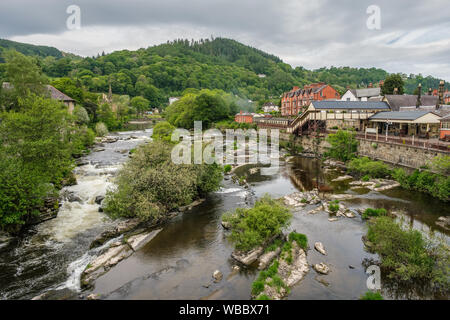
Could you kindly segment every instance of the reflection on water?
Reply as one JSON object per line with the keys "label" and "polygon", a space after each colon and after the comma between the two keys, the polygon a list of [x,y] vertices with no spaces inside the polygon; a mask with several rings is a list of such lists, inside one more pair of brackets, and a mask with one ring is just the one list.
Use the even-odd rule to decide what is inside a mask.
{"label": "reflection on water", "polygon": [[[437,217],[450,214],[448,205],[426,195],[403,190],[399,188],[381,193],[365,190],[351,191],[348,182],[332,182],[342,172],[322,169],[320,163],[312,159],[296,157],[286,164],[282,163],[277,174],[270,176],[262,175],[256,164],[236,169],[237,175],[245,175],[251,187],[246,189],[225,179],[220,190],[209,195],[205,202],[171,221],[149,244],[99,278],[93,291],[108,299],[249,299],[252,283],[259,272],[252,268],[244,268],[238,273],[232,273],[232,267],[235,263],[230,256],[233,249],[220,222],[223,214],[238,207],[251,206],[256,198],[268,193],[274,197],[281,197],[296,191],[310,190],[319,185],[322,192],[351,193],[357,197],[344,203],[350,208],[383,207],[404,216],[407,222],[419,229],[432,230],[448,241],[448,232],[435,224]],[[104,151],[93,153],[87,157],[89,164],[77,168],[78,185],[68,189],[81,198],[81,203],[64,203],[57,219],[41,224],[0,252],[0,298],[30,298],[51,288],[66,287],[77,289],[79,274],[98,252],[88,250],[89,244],[109,223],[93,200],[96,196],[104,193],[118,167],[127,157],[123,151],[144,142],[150,132],[138,133],[119,133],[124,139],[106,146]],[[293,213],[290,229],[307,234],[311,249],[317,240],[323,243],[329,255],[323,256],[313,249],[308,250],[308,260],[310,264],[324,262],[331,267],[330,275],[320,276],[312,269],[300,283],[293,287],[288,299],[358,299],[360,295],[367,291],[364,261],[378,258],[365,251],[361,238],[366,232],[366,225],[359,216],[353,219],[343,218],[335,222],[328,221],[328,215],[323,212],[313,215],[306,213],[316,207],[308,205],[304,210]],[[391,283],[385,282],[384,295],[388,298],[429,297],[423,291],[410,288],[406,293],[399,288],[391,288]],[[212,283],[212,273],[216,270],[221,270],[225,278],[219,283]],[[136,134],[137,139],[125,140]]]}
{"label": "reflection on water", "polygon": [[[330,181],[343,173],[336,171],[323,172],[319,163],[312,159],[297,158],[281,167],[279,172],[272,176],[261,175],[257,165],[250,165],[236,169],[237,175],[245,175],[247,180],[251,185],[251,191],[247,191],[227,180],[219,191],[213,194],[200,206],[182,215],[165,227],[152,242],[142,250],[121,263],[98,280],[94,291],[110,299],[250,299],[251,284],[257,275],[257,269],[245,268],[236,274],[232,272],[232,267],[235,263],[230,257],[233,248],[227,240],[227,232],[222,229],[220,222],[222,214],[236,208],[250,205],[254,199],[268,193],[275,197],[280,197],[298,190],[310,190],[318,184],[338,193],[349,192],[358,197],[345,203],[351,208],[382,207],[403,212],[414,219],[415,223],[432,228],[446,238],[446,233],[434,224],[437,218],[448,213],[446,204],[427,197],[418,197],[407,192],[396,190],[383,194],[376,192],[356,192],[349,190],[348,182],[334,182]],[[288,299],[357,299],[367,290],[365,268],[363,261],[378,258],[366,251],[361,239],[366,232],[366,224],[358,217],[329,223],[327,214],[323,213],[312,215],[305,213],[315,207],[308,205],[304,211],[294,213],[290,229],[304,233],[308,236],[310,247],[317,241],[322,242],[328,253],[326,257],[313,250],[308,250],[309,263],[327,262],[331,269],[330,275],[322,276],[311,270],[303,280],[293,288]],[[407,295],[398,288],[392,291],[386,281],[386,290],[382,292],[388,298],[403,298],[428,297],[425,290],[409,290]],[[218,284],[212,282],[211,274],[218,269],[224,273],[224,280]]]}

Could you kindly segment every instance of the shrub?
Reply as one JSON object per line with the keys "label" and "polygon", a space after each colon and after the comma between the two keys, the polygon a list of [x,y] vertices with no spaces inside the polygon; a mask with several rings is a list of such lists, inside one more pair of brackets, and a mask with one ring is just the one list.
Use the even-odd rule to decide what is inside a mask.
{"label": "shrub", "polygon": [[248,251],[264,243],[270,239],[280,234],[283,228],[287,226],[291,217],[290,211],[280,201],[272,199],[267,194],[256,202],[255,206],[249,209],[239,208],[233,213],[227,213],[225,219],[230,223],[232,231],[230,239],[235,245],[238,250]]}
{"label": "shrub", "polygon": [[161,121],[163,122],[160,122],[154,126],[153,131],[152,138],[155,140],[160,140],[168,142],[172,141],[171,140],[171,136],[175,129],[175,127],[170,124],[170,123],[166,121]]}
{"label": "shrub", "polygon": [[144,221],[148,220],[155,221],[164,217],[166,213],[179,207],[190,203],[201,195],[219,188],[222,175],[222,168],[216,164],[201,164],[197,165],[191,164],[176,164],[171,161],[171,155],[172,145],[161,141],[154,141],[138,148],[131,159],[127,162],[119,173],[116,180],[117,188],[108,191],[105,201],[105,211],[113,217],[137,217]]}
{"label": "shrub", "polygon": [[259,296],[255,299],[258,300],[271,300],[271,298],[264,294],[263,294]]}
{"label": "shrub", "polygon": [[264,290],[265,281],[257,280],[252,283],[252,295],[254,295],[256,296]]}
{"label": "shrub", "polygon": [[433,159],[431,165],[434,170],[441,174],[446,175],[450,175],[450,156],[448,155],[439,155]]}
{"label": "shrub", "polygon": [[367,291],[364,295],[361,296],[360,300],[383,300],[383,299],[382,295],[378,292]]}
{"label": "shrub", "polygon": [[433,285],[439,286],[445,290],[449,290],[449,263],[450,261],[448,249],[444,244],[432,244],[430,240],[425,239],[419,231],[411,229],[404,230],[401,226],[392,219],[388,217],[378,217],[370,222],[367,234],[367,240],[373,243],[373,250],[378,253],[381,259],[381,266],[388,278],[396,279],[401,281],[418,280],[422,279],[431,281]]}
{"label": "shrub", "polygon": [[225,173],[229,173],[232,169],[232,166],[230,164],[226,164],[223,169]]}
{"label": "shrub", "polygon": [[369,208],[368,208],[363,212],[362,217],[364,219],[368,219],[369,217],[373,217],[386,216],[387,214],[387,213],[386,209],[382,208],[377,209]]}
{"label": "shrub", "polygon": [[327,151],[326,155],[339,160],[343,161],[347,161],[355,157],[357,150],[358,143],[353,132],[341,130],[339,130],[334,134],[329,134],[326,139],[328,143],[332,146]]}
{"label": "shrub", "polygon": [[333,200],[328,203],[328,207],[329,209],[332,213],[336,213],[339,209],[339,201],[337,200]]}
{"label": "shrub", "polygon": [[360,179],[365,182],[366,182],[370,180],[370,176],[369,175],[365,175]]}
{"label": "shrub", "polygon": [[295,241],[296,241],[299,246],[305,250],[307,249],[308,242],[307,237],[306,235],[294,232],[291,232],[288,237],[288,238],[290,242]]}
{"label": "shrub", "polygon": [[361,158],[355,158],[350,161],[348,165],[348,169],[352,172],[360,175],[364,175],[368,176],[372,178],[383,178],[386,176],[390,175],[390,169],[388,165],[381,161],[374,161],[365,156]]}
{"label": "shrub", "polygon": [[108,129],[106,125],[102,122],[98,122],[95,127],[95,130],[97,134],[97,136],[101,136],[100,137],[104,136],[108,134]]}

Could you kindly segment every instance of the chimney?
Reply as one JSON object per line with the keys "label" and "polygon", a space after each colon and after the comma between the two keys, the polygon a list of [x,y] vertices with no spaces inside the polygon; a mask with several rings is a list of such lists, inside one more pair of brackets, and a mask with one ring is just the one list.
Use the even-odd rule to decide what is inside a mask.
{"label": "chimney", "polygon": [[395,95],[399,94],[398,93],[398,88],[394,88],[393,93]]}
{"label": "chimney", "polygon": [[421,93],[422,87],[420,83],[419,84],[417,89],[418,89],[417,101],[416,104],[416,108],[419,108],[421,105]]}
{"label": "chimney", "polygon": [[438,102],[439,105],[443,105],[444,103],[443,94],[444,96],[444,80],[441,80],[439,84],[439,89],[438,93],[439,97]]}
{"label": "chimney", "polygon": [[368,86],[368,88],[373,88],[373,84],[371,81]]}
{"label": "chimney", "polygon": [[432,94],[432,88],[429,88],[428,91],[428,95],[431,96]]}

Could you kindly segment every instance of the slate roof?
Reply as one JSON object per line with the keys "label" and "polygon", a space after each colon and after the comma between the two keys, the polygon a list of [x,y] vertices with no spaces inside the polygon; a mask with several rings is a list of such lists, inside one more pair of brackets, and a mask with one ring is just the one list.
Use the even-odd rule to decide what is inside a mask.
{"label": "slate roof", "polygon": [[380,96],[381,92],[381,89],[379,88],[365,88],[363,89],[357,89],[355,90],[356,94],[354,93],[356,97],[360,98],[363,97],[373,97]]}
{"label": "slate roof", "polygon": [[433,113],[430,111],[425,111],[421,110],[423,111],[401,111],[381,112],[377,113],[369,118],[369,120],[376,120],[374,119],[383,120],[406,120],[413,121],[429,113]]}
{"label": "slate roof", "polygon": [[[385,95],[385,99],[386,98],[388,103],[393,111],[399,111],[400,106],[401,107],[405,107],[416,106],[417,99],[417,95]],[[438,97],[429,95],[422,95],[421,98],[421,106],[435,106],[438,101]]]}
{"label": "slate roof", "polygon": [[389,106],[387,103],[379,101],[352,101],[330,100],[324,100],[320,101],[316,101],[312,102],[315,109],[326,109],[347,110],[390,110]]}
{"label": "slate roof", "polygon": [[47,89],[49,92],[51,98],[53,99],[62,101],[67,102],[75,102],[75,100],[58,90],[54,87],[50,85],[47,85]]}

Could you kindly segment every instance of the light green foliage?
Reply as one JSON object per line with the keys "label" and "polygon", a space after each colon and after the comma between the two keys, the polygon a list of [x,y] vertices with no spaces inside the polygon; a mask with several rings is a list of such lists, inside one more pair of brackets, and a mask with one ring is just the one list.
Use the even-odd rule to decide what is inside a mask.
{"label": "light green foliage", "polygon": [[361,296],[360,300],[383,300],[383,299],[382,295],[378,292],[367,291],[364,295]]}
{"label": "light green foliage", "polygon": [[352,172],[359,175],[367,176],[371,178],[384,178],[392,173],[391,172],[390,167],[382,161],[374,161],[365,156],[361,158],[355,158],[351,160],[348,164],[348,169]]}
{"label": "light green foliage", "polygon": [[223,170],[224,168],[224,173],[228,173],[232,170],[232,166],[230,164],[226,164],[225,166],[224,164]]}
{"label": "light green foliage", "polygon": [[439,155],[433,159],[431,164],[433,169],[439,173],[445,175],[450,175],[450,156],[448,155]]}
{"label": "light green foliage", "polygon": [[113,217],[137,217],[145,221],[156,221],[164,218],[165,214],[179,207],[190,203],[201,195],[219,188],[222,175],[222,168],[216,164],[209,165],[205,164],[199,165],[188,164],[184,165],[174,164],[171,159],[172,145],[161,141],[154,141],[138,148],[130,159],[119,173],[116,181],[117,189],[108,191],[105,202],[105,211]]}
{"label": "light green foliage", "polygon": [[90,119],[88,113],[85,108],[82,107],[77,105],[78,106],[75,106],[73,113],[74,118],[77,124],[83,125],[87,125],[90,121]]}
{"label": "light green foliage", "polygon": [[141,115],[142,115],[144,111],[147,111],[150,107],[150,103],[148,100],[141,96],[137,96],[132,98],[130,104],[131,106],[134,110],[136,114]]}
{"label": "light green foliage", "polygon": [[447,244],[435,244],[425,238],[419,231],[411,229],[403,229],[395,220],[388,217],[378,217],[369,222],[369,226],[367,238],[373,245],[372,249],[380,255],[381,261],[380,266],[388,277],[402,281],[417,280],[430,280],[434,286],[438,287],[442,290],[449,290],[449,267],[450,258]]}
{"label": "light green foliage", "polygon": [[102,137],[108,134],[108,127],[102,122],[98,122],[95,127],[95,130],[98,136]]}
{"label": "light green foliage", "polygon": [[347,161],[355,157],[357,150],[358,142],[355,137],[355,133],[350,131],[339,130],[334,134],[329,134],[326,140],[331,146],[327,152],[326,155],[332,158],[337,159],[343,161]]}
{"label": "light green foliage", "polygon": [[308,243],[307,237],[306,235],[294,232],[291,232],[288,237],[289,242],[296,241],[300,248],[304,249],[305,250],[307,249]]}
{"label": "light green foliage", "polygon": [[171,137],[173,132],[176,128],[166,121],[161,121],[163,122],[160,122],[154,126],[153,131],[152,138],[156,140],[160,140],[164,141],[169,142],[171,141]]}
{"label": "light green foliage", "polygon": [[386,209],[382,208],[375,209],[371,208],[368,208],[363,212],[362,217],[363,219],[367,219],[370,217],[386,216],[387,214],[387,213]]}
{"label": "light green foliage", "polygon": [[291,214],[289,210],[279,201],[272,199],[266,194],[264,197],[255,202],[255,206],[249,209],[239,208],[233,213],[227,213],[226,220],[230,222],[232,232],[230,236],[230,240],[235,243],[236,248],[243,251],[248,251],[267,241],[271,238],[281,233],[282,229],[288,225]]}
{"label": "light green foliage", "polygon": [[336,213],[339,209],[339,200],[333,200],[329,202],[328,205],[329,210],[333,213]]}
{"label": "light green foliage", "polygon": [[78,128],[72,126],[66,107],[57,101],[35,96],[28,96],[20,100],[17,108],[21,112],[11,111],[0,114],[0,156],[1,160],[0,181],[0,227],[8,230],[13,229],[27,221],[33,215],[39,214],[38,208],[42,205],[45,197],[55,192],[55,187],[59,187],[64,177],[70,173],[72,166],[71,154],[78,148]]}

